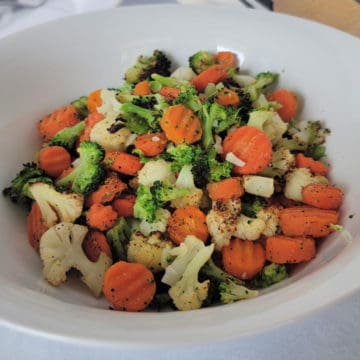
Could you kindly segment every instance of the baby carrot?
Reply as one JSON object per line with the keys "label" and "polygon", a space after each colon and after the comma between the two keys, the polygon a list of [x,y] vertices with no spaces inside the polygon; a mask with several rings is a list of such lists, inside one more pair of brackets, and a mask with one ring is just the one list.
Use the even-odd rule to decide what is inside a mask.
{"label": "baby carrot", "polygon": [[177,88],[171,87],[162,87],[158,93],[164,97],[166,101],[171,101],[175,99],[180,94],[181,90]]}
{"label": "baby carrot", "polygon": [[96,229],[101,231],[105,231],[111,228],[115,223],[118,217],[116,212],[112,209],[111,205],[105,206],[99,203],[94,203],[87,212],[86,215],[87,224],[88,224],[90,228]]}
{"label": "baby carrot", "polygon": [[285,89],[278,89],[271,94],[268,99],[271,101],[274,101],[280,104],[282,106],[277,111],[279,115],[284,122],[288,122],[297,114],[298,106],[298,101],[295,95],[291,92]]}
{"label": "baby carrot", "polygon": [[155,156],[159,154],[165,150],[167,143],[167,139],[165,133],[161,132],[156,133],[144,134],[137,137],[137,138],[134,144],[135,148],[140,150],[143,152],[144,156],[151,157]]}
{"label": "baby carrot", "polygon": [[244,189],[240,182],[240,178],[236,177],[232,177],[216,182],[210,183],[206,186],[209,193],[210,198],[214,201],[227,201],[232,199],[241,197],[244,193]]}
{"label": "baby carrot", "polygon": [[40,208],[36,202],[33,202],[30,212],[27,217],[27,233],[29,242],[32,247],[37,251],[39,250],[39,244],[41,237],[48,229],[43,219],[42,214]]}
{"label": "baby carrot", "polygon": [[106,152],[105,156],[104,163],[107,168],[120,173],[132,176],[136,176],[139,170],[142,168],[143,164],[141,164],[139,157],[134,155],[116,151],[109,151],[111,152]]}
{"label": "baby carrot", "polygon": [[113,209],[117,212],[119,218],[120,217],[133,217],[134,213],[134,207],[136,199],[135,195],[129,194],[123,197],[117,198],[113,200],[112,205]]}
{"label": "baby carrot", "polygon": [[151,90],[149,82],[148,83],[147,79],[136,84],[133,90],[133,95],[138,96],[142,96],[149,95],[151,94]]}
{"label": "baby carrot", "polygon": [[85,140],[89,141],[90,139],[90,134],[92,129],[96,124],[104,119],[104,115],[101,114],[96,112],[93,112],[88,115],[84,121],[85,123],[85,128],[82,134],[80,135],[79,139],[79,143]]}
{"label": "baby carrot", "polygon": [[91,261],[96,262],[103,251],[110,259],[112,255],[110,247],[105,236],[102,232],[90,230],[87,234],[83,241],[82,247],[86,255]]}
{"label": "baby carrot", "polygon": [[60,176],[62,172],[70,167],[71,163],[71,157],[68,151],[64,147],[58,146],[50,146],[40,150],[38,158],[39,163],[39,167],[49,175],[49,176],[56,177]]}
{"label": "baby carrot", "polygon": [[215,62],[224,66],[227,68],[235,67],[236,65],[236,57],[234,53],[230,51],[219,51],[215,56]]}
{"label": "baby carrot", "polygon": [[98,112],[97,111],[97,107],[98,107],[102,105],[102,101],[101,94],[102,89],[98,89],[89,94],[87,102],[87,106],[90,113]]}
{"label": "baby carrot", "polygon": [[198,75],[192,80],[192,84],[194,85],[198,92],[204,92],[204,91],[206,87],[209,83],[213,83],[216,84],[226,79],[227,78],[227,74],[226,67],[220,64],[216,64],[211,66],[202,72]]}
{"label": "baby carrot", "polygon": [[214,101],[221,105],[226,106],[238,106],[240,102],[240,99],[237,93],[231,89],[225,88],[220,91],[220,92],[217,96]]}
{"label": "baby carrot", "polygon": [[298,153],[295,157],[296,165],[299,168],[307,168],[315,174],[326,176],[329,170],[328,166],[327,166],[320,161],[317,161],[309,157],[304,156],[302,153]]}
{"label": "baby carrot", "polygon": [[313,183],[306,186],[302,189],[302,194],[303,202],[308,205],[313,206],[317,208],[323,209],[334,210],[338,209],[341,205],[343,197],[343,193],[340,188],[326,184]]}

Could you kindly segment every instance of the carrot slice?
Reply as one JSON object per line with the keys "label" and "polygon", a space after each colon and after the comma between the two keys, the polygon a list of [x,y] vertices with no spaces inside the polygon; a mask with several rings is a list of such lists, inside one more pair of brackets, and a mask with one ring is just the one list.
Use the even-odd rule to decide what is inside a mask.
{"label": "carrot slice", "polygon": [[221,105],[226,106],[238,106],[240,102],[240,99],[237,93],[231,89],[225,88],[221,90],[221,91],[217,96],[214,101]]}
{"label": "carrot slice", "polygon": [[280,264],[291,263],[299,263],[303,262],[308,261],[315,257],[316,253],[315,241],[311,238],[305,237],[290,237],[286,236],[276,235],[266,239],[266,256],[267,260]]}
{"label": "carrot slice", "polygon": [[160,126],[165,133],[168,139],[176,144],[179,144],[183,142],[190,144],[194,143],[201,139],[202,133],[202,129],[200,121],[198,117],[188,108],[182,104],[176,104],[178,105],[171,106],[166,110],[160,122]]}
{"label": "carrot slice", "polygon": [[49,175],[49,176],[56,177],[60,176],[62,172],[70,167],[71,163],[71,157],[68,151],[64,147],[58,146],[50,146],[40,150],[38,158],[39,163],[39,167]]}
{"label": "carrot slice", "polygon": [[319,209],[307,206],[294,206],[296,207],[285,208],[280,211],[280,226],[284,235],[291,236],[297,236],[304,237],[308,236],[317,237],[322,237],[327,235],[333,231],[330,226],[332,224],[337,224],[339,216],[338,212],[331,210]]}
{"label": "carrot slice", "polygon": [[260,243],[252,241],[238,239],[237,237],[231,240],[229,245],[222,248],[222,259],[225,270],[230,274],[240,279],[247,280],[253,278],[264,266],[266,260],[264,247]]}
{"label": "carrot slice", "polygon": [[302,189],[302,194],[303,202],[308,205],[313,206],[317,208],[324,209],[334,210],[338,209],[341,205],[343,198],[343,193],[341,189],[337,187],[326,184],[313,183],[306,186]]}
{"label": "carrot slice", "polygon": [[32,247],[37,251],[39,251],[39,245],[41,237],[48,229],[42,216],[40,208],[36,202],[33,202],[30,212],[27,217],[27,233],[29,242]]}
{"label": "carrot slice", "polygon": [[285,89],[279,89],[275,91],[267,98],[271,101],[274,101],[280,104],[281,108],[277,110],[278,113],[281,118],[284,122],[288,122],[297,114],[298,108],[298,101],[294,93],[291,92]]}
{"label": "carrot slice", "polygon": [[85,123],[85,128],[83,132],[80,136],[79,139],[79,143],[86,140],[87,141],[91,140],[90,139],[90,134],[92,129],[96,124],[104,119],[104,115],[96,112],[93,112],[88,115],[84,121]]}
{"label": "carrot slice", "polygon": [[207,184],[207,189],[209,193],[210,198],[214,201],[227,201],[232,199],[241,197],[244,193],[244,187],[240,183],[240,177],[231,177],[233,178],[228,178],[220,181]]}
{"label": "carrot slice", "polygon": [[147,79],[136,84],[133,91],[133,95],[138,96],[142,96],[149,95],[151,94],[151,90],[149,82],[148,83]]}
{"label": "carrot slice", "polygon": [[182,243],[187,235],[194,235],[199,239],[205,242],[209,235],[208,229],[206,223],[206,217],[204,213],[199,209],[195,207],[189,206],[184,207],[176,209],[170,218],[168,222],[168,232],[171,239],[174,243],[178,244]]}
{"label": "carrot slice", "polygon": [[231,152],[237,157],[245,163],[242,167],[238,166],[234,166],[233,171],[238,174],[254,174],[259,172],[265,168],[271,162],[272,146],[271,142],[266,134],[257,128],[250,126],[243,126],[233,130],[224,140],[223,145],[224,159],[228,153]]}
{"label": "carrot slice", "polygon": [[137,138],[134,144],[136,149],[138,149],[142,151],[144,155],[144,156],[151,157],[155,156],[159,154],[165,150],[167,143],[167,139],[165,133],[161,132],[156,133],[144,134],[137,137]]}
{"label": "carrot slice", "polygon": [[329,170],[328,166],[327,166],[320,161],[317,161],[309,157],[304,156],[302,153],[298,153],[295,158],[296,164],[297,167],[302,168],[307,168],[314,173],[318,175],[323,175],[323,176],[327,175],[327,174]]}
{"label": "carrot slice", "polygon": [[102,232],[90,230],[87,234],[83,241],[82,247],[86,255],[91,261],[96,262],[100,256],[101,252],[105,253],[108,257],[112,258],[112,255],[110,247],[105,236]]}
{"label": "carrot slice", "polygon": [[162,87],[158,93],[164,97],[166,101],[171,101],[175,99],[180,94],[181,90],[177,88],[171,87]]}
{"label": "carrot slice", "polygon": [[142,310],[146,308],[154,297],[156,290],[156,285],[153,274],[144,265],[137,263],[131,263],[120,261],[111,266],[105,273],[103,291],[106,298],[116,310],[131,311],[133,312]]}
{"label": "carrot slice", "polygon": [[105,156],[104,163],[107,168],[120,173],[132,176],[136,176],[138,172],[143,166],[140,161],[140,158],[137,156],[121,152],[115,151],[109,151],[111,152],[106,152]]}
{"label": "carrot slice", "polygon": [[215,62],[224,66],[227,68],[230,68],[236,66],[236,56],[233,52],[229,51],[219,51],[215,56]]}
{"label": "carrot slice", "polygon": [[91,206],[86,215],[87,224],[92,228],[102,231],[105,231],[111,228],[115,223],[118,217],[116,212],[112,209],[111,205],[105,206],[99,203],[96,203]]}
{"label": "carrot slice", "polygon": [[38,128],[42,141],[47,142],[51,140],[59,131],[67,127],[75,126],[80,120],[76,109],[73,105],[69,105],[60,108],[56,110],[50,114],[46,116],[38,122]]}
{"label": "carrot slice", "polygon": [[192,84],[194,85],[198,92],[204,92],[204,91],[206,87],[209,83],[213,83],[216,84],[226,79],[227,78],[227,74],[226,67],[220,64],[216,64],[211,66],[202,72],[198,75],[192,80]]}
{"label": "carrot slice", "polygon": [[134,213],[134,207],[136,199],[135,195],[128,194],[123,197],[118,198],[113,201],[112,204],[113,209],[117,212],[119,218],[120,217],[133,217]]}
{"label": "carrot slice", "polygon": [[102,105],[102,101],[101,94],[102,89],[98,89],[89,94],[87,102],[87,106],[90,113],[94,113],[97,112],[97,108]]}

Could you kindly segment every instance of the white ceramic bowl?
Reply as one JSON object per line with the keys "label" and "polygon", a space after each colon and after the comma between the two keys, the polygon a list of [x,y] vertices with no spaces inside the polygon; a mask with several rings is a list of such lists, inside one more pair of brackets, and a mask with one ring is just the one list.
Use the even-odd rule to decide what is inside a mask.
{"label": "white ceramic bowl", "polygon": [[0,255],[0,319],[1,325],[38,335],[81,344],[94,344],[122,346],[152,346],[211,342],[238,337],[276,327],[330,304],[360,287],[355,275],[360,271],[359,225],[360,199],[358,147],[360,130],[358,92],[360,80],[360,41],[348,35],[324,26],[290,17],[257,11],[245,11],[236,7],[181,7],[165,6],[120,8],[116,10],[73,17],[40,26],[3,39],[0,43],[0,161],[1,165],[0,184],[3,189],[23,163],[32,159],[39,145],[35,122],[46,113],[96,88],[118,86],[126,69],[140,53],[146,54],[157,48],[167,51],[178,64],[185,64],[189,55],[200,49],[216,50],[227,49],[234,51],[239,55],[241,68],[252,73],[268,70],[279,72],[281,76],[280,85],[301,94],[302,102],[301,118],[324,121],[333,130],[328,142],[328,153],[332,168],[332,180],[345,190],[345,198],[341,222],[354,237],[351,243],[334,234],[323,244],[316,259],[309,264],[300,268],[295,276],[253,300],[190,312],[154,313],[128,313],[108,311],[105,300],[96,300],[75,280],[57,288],[50,287],[41,277],[41,261],[28,244],[26,237],[25,214],[5,200],[0,201],[1,250]]}

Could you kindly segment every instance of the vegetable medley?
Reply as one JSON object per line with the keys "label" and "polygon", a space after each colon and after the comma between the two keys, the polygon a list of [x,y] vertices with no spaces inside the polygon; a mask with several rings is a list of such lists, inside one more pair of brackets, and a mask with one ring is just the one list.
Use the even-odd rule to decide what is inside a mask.
{"label": "vegetable medley", "polygon": [[37,127],[43,143],[35,162],[26,163],[3,193],[16,203],[28,207],[27,226],[29,244],[38,252],[43,263],[43,276],[51,285],[58,286],[65,282],[70,268],[76,268],[81,274],[81,279],[96,297],[104,295],[115,310],[140,311],[148,307],[157,309],[173,307],[179,310],[191,310],[219,303],[225,304],[258,296],[258,290],[282,281],[289,276],[293,264],[306,262],[315,257],[318,240],[339,229],[338,220],[343,194],[340,188],[331,184],[327,176],[330,168],[320,160],[325,156],[324,140],[329,131],[318,122],[298,119],[298,100],[294,93],[286,89],[276,89],[277,74],[265,72],[252,76],[240,72],[235,54],[225,50],[214,54],[202,50],[190,56],[188,65],[174,70],[166,54],[156,49],[152,55],[142,55],[125,74],[125,81],[121,87],[96,90],[56,110],[39,121]]}

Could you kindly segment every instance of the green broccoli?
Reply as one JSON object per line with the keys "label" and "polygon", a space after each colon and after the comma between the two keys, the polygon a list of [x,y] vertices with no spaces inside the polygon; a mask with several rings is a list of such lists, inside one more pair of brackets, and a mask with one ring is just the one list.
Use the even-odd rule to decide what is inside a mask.
{"label": "green broccoli", "polygon": [[105,171],[101,161],[104,159],[104,150],[96,143],[88,141],[83,141],[77,150],[80,156],[80,162],[78,166],[76,166],[72,172],[66,176],[60,179],[57,183],[58,186],[70,187],[76,193],[87,194],[96,190],[105,178]]}
{"label": "green broccoli", "polygon": [[36,163],[32,162],[23,164],[23,168],[15,177],[11,182],[11,185],[3,190],[3,195],[9,197],[11,201],[17,204],[22,205],[28,208],[30,207],[33,198],[29,190],[29,185],[38,182],[49,184],[53,183],[52,179],[47,176],[43,170],[39,169]]}
{"label": "green broccoli", "polygon": [[85,127],[85,125],[84,121],[82,121],[71,127],[67,127],[57,133],[56,134],[51,141],[50,145],[53,146],[61,146],[71,151],[73,149],[76,142],[79,137],[83,131]]}
{"label": "green broccoli", "polygon": [[229,129],[232,126],[236,124],[240,124],[240,119],[238,115],[240,110],[230,106],[223,106],[217,103],[213,103],[210,108],[210,115],[217,124],[215,131],[217,134]]}
{"label": "green broccoli", "polygon": [[277,80],[278,76],[279,75],[274,73],[268,72],[264,72],[257,74],[255,83],[252,84],[246,87],[245,90],[250,96],[251,100],[254,101],[259,97],[261,90],[268,86],[272,84]]}
{"label": "green broccoli", "polygon": [[141,184],[140,185],[137,190],[137,194],[136,201],[134,207],[134,217],[141,219],[144,219],[151,223],[156,220],[156,210],[163,207],[166,203],[179,197],[185,196],[189,193],[189,189],[178,188],[174,186],[168,185],[161,181],[155,181],[151,188]]}
{"label": "green broccoli", "polygon": [[152,74],[159,74],[163,76],[170,76],[170,71],[171,63],[167,56],[161,51],[155,50],[151,56],[145,56],[141,55],[137,60],[136,64],[128,69],[125,74],[125,79],[128,83],[135,84],[146,79],[149,79]]}
{"label": "green broccoli", "polygon": [[199,114],[202,127],[202,143],[204,148],[207,149],[211,147],[214,143],[214,137],[213,132],[214,120],[210,113],[211,107],[214,104],[210,101],[206,101],[201,108]]}
{"label": "green broccoli", "polygon": [[171,166],[171,170],[175,172],[180,171],[183,166],[186,165],[193,164],[199,161],[199,159],[202,155],[202,151],[200,147],[192,145],[185,143],[183,143],[173,147],[170,147],[165,151],[169,154],[172,161]]}
{"label": "green broccoli", "polygon": [[213,55],[206,51],[201,50],[189,57],[189,65],[195,73],[199,74],[200,73],[210,67],[210,66],[215,64],[214,57]]}
{"label": "green broccoli", "polygon": [[89,113],[87,105],[87,100],[88,100],[87,96],[83,96],[77,99],[70,103],[76,108],[76,110],[80,118],[83,119],[87,117]]}
{"label": "green broccoli", "polygon": [[220,301],[224,304],[230,304],[234,302],[255,297],[259,294],[257,290],[251,290],[244,286],[240,285],[237,284],[232,281],[226,281],[228,282],[224,282],[220,283],[219,287],[220,297]]}
{"label": "green broccoli", "polygon": [[222,179],[230,177],[233,166],[230,162],[226,161],[218,161],[216,158],[216,153],[214,148],[212,148],[208,151],[207,158],[209,168],[208,181],[210,182],[214,182],[222,180]]}
{"label": "green broccoli", "polygon": [[173,103],[176,104],[183,104],[190,109],[195,112],[198,112],[202,106],[202,104],[200,100],[194,87],[190,86],[182,90],[178,96],[176,98]]}
{"label": "green broccoli", "polygon": [[262,288],[268,287],[285,279],[288,277],[286,266],[282,264],[271,263],[271,264],[265,266],[259,274],[253,279],[253,283],[255,287]]}
{"label": "green broccoli", "polygon": [[130,239],[131,233],[130,227],[124,217],[117,218],[115,225],[111,229],[106,232],[106,237],[112,249],[113,258],[116,261],[120,260],[127,261],[127,254],[126,245]]}
{"label": "green broccoli", "polygon": [[264,199],[260,197],[254,195],[248,194],[246,194],[241,198],[242,212],[244,215],[252,218],[256,218],[257,216],[258,211],[265,207],[266,203]]}
{"label": "green broccoli", "polygon": [[143,96],[133,96],[131,103],[137,106],[147,109],[153,109],[154,107],[158,102],[156,97],[154,96],[156,95],[145,95]]}

